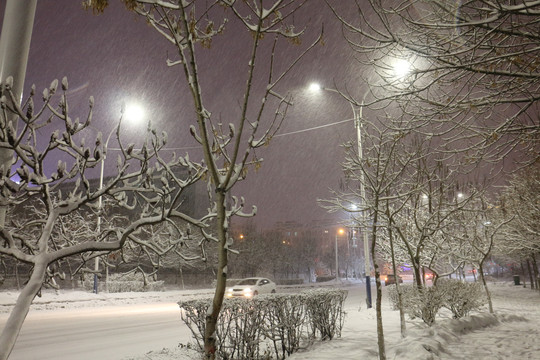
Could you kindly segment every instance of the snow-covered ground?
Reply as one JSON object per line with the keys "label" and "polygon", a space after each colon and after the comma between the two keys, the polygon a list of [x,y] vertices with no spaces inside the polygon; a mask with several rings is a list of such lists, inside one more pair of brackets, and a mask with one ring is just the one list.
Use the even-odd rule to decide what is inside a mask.
{"label": "snow-covered ground", "polygon": [[[444,311],[432,328],[426,328],[419,320],[407,321],[408,336],[402,340],[399,329],[399,315],[397,311],[392,311],[387,299],[383,298],[383,318],[387,358],[411,360],[424,359],[540,359],[540,293],[508,282],[490,284],[496,314],[477,313],[460,320],[453,320]],[[377,343],[375,310],[357,306],[361,302],[357,296],[348,300],[346,304],[347,317],[341,338],[325,342],[319,342],[307,349],[292,355],[289,359],[293,360],[364,359],[377,359]],[[172,291],[157,293],[94,294],[74,291],[47,292],[35,300],[32,311],[133,304],[161,302],[174,302],[185,296],[210,294],[212,290],[197,290],[193,291]],[[196,353],[184,347],[179,347],[143,354],[139,357],[126,357],[118,353],[118,359],[155,360],[192,360],[198,357]],[[17,292],[1,292],[0,297],[0,312],[8,312],[17,295]],[[352,284],[348,287],[353,294],[362,284]]]}

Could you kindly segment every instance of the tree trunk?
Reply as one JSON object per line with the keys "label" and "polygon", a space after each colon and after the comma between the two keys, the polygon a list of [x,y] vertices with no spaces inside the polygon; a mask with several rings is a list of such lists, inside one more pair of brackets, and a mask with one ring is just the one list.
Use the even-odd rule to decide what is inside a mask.
{"label": "tree trunk", "polygon": [[378,218],[377,216],[377,212],[375,212],[373,220],[372,232],[371,255],[373,263],[375,275],[376,283],[376,307],[377,329],[378,346],[379,360],[386,360],[385,345],[383,326],[382,317],[382,290],[380,278],[380,274],[379,267],[377,262],[375,249],[376,245],[377,225]]}
{"label": "tree trunk", "polygon": [[15,273],[17,286],[17,290],[19,290],[21,289],[20,284],[20,279],[18,269],[18,261],[16,261],[15,264]]}
{"label": "tree trunk", "polygon": [[480,277],[485,290],[488,302],[489,311],[492,315],[494,313],[492,301],[491,296],[491,294],[488,288],[487,283],[485,279],[483,265],[483,261],[479,264]]}
{"label": "tree trunk", "polygon": [[413,260],[413,265],[412,263],[415,280],[415,283],[418,289],[422,289],[423,288],[422,283],[420,271],[420,262],[417,256]]}
{"label": "tree trunk", "polygon": [[30,278],[28,282],[21,292],[0,336],[0,360],[7,360],[14,346],[33,300],[41,288],[46,274],[47,264],[39,262],[35,264],[35,265]]}
{"label": "tree trunk", "polygon": [[219,314],[221,310],[226,286],[228,255],[227,242],[226,213],[225,202],[226,200],[225,193],[221,191],[216,191],[217,215],[217,230],[219,242],[218,253],[218,265],[216,277],[216,288],[212,304],[206,317],[205,331],[204,336],[204,347],[205,359],[210,360],[216,359],[216,330]]}
{"label": "tree trunk", "polygon": [[[398,307],[400,315],[400,323],[401,337],[405,337],[406,333],[406,325],[405,318],[402,301],[402,292],[401,287],[398,276],[396,263],[395,259],[395,255],[393,237],[392,224],[391,222],[388,229],[388,233],[390,242],[391,255],[392,265],[393,272],[396,277],[396,290],[398,298]],[[387,216],[389,215],[387,211]],[[388,203],[387,208],[388,210]]]}
{"label": "tree trunk", "polygon": [[537,282],[536,285],[536,290],[540,290],[540,278],[538,270],[538,267],[535,254],[536,253],[532,253],[531,256],[533,271],[534,277]]}
{"label": "tree trunk", "polygon": [[530,260],[528,259],[526,260],[527,268],[527,272],[528,272],[531,285],[531,289],[533,289],[537,286],[535,286],[534,275],[532,270],[532,266]]}

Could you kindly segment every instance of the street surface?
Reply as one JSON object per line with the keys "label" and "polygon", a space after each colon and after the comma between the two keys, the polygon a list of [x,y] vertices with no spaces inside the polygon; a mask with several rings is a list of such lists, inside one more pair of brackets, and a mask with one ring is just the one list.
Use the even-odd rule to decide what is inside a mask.
{"label": "street surface", "polygon": [[[130,305],[51,311],[34,311],[29,313],[9,360],[117,360],[126,355],[130,356],[140,355],[152,350],[159,350],[165,347],[171,348],[177,346],[181,342],[185,343],[191,340],[191,333],[181,320],[179,306],[174,303],[161,303],[157,304]],[[4,326],[8,314],[0,314],[0,329]]]}

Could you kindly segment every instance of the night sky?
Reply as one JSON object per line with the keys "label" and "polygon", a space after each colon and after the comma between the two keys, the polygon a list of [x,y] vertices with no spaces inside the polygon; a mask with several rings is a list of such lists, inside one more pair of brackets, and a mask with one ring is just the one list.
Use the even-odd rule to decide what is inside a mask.
{"label": "night sky", "polygon": [[[177,153],[189,152],[192,159],[200,158],[200,154],[190,148],[196,145],[189,134],[189,125],[195,123],[192,103],[180,67],[166,67],[166,58],[175,53],[175,48],[167,42],[140,17],[127,11],[119,1],[112,1],[105,13],[98,16],[82,9],[80,0],[39,0],[35,20],[25,87],[26,93],[31,84],[35,84],[38,94],[54,80],[67,76],[70,86],[69,96],[70,108],[85,117],[89,96],[95,97],[94,126],[107,135],[120,116],[121,103],[138,102],[145,108],[146,116],[157,129],[166,131],[169,136],[169,147],[182,149]],[[325,41],[305,57],[279,89],[283,94],[288,90],[294,96],[295,105],[289,110],[286,122],[270,146],[256,151],[265,161],[258,172],[251,170],[247,179],[235,188],[234,194],[244,196],[248,205],[257,205],[258,213],[254,220],[258,227],[269,228],[277,221],[296,221],[307,224],[313,221],[329,219],[337,222],[345,218],[346,214],[329,214],[318,206],[316,198],[329,198],[329,188],[338,188],[342,173],[339,162],[343,159],[343,150],[339,145],[355,136],[350,105],[336,94],[329,92],[314,94],[306,89],[313,80],[332,88],[334,83],[361,93],[363,88],[359,74],[365,69],[353,59],[353,55],[341,34],[340,26],[322,0],[311,0],[293,19],[298,28],[308,23],[303,41],[305,46],[315,39],[324,23]],[[215,39],[210,50],[199,51],[200,68],[203,72],[203,92],[211,112],[220,116],[225,124],[237,113],[242,96],[245,77],[240,76],[245,72],[249,53],[241,41],[251,35],[244,29],[230,23],[224,34]],[[126,142],[133,141],[146,125],[129,125],[123,136]],[[304,47],[288,47],[278,55],[283,59],[290,58]],[[323,126],[347,119],[352,120],[329,126]],[[108,161],[107,168],[112,169],[114,161]]]}

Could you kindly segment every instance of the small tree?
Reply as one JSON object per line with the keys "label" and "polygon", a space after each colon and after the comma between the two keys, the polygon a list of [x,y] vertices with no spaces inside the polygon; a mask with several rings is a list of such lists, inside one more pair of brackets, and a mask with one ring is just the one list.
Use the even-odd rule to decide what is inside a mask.
{"label": "small tree", "polygon": [[[53,101],[59,84],[55,80],[43,93],[43,104],[36,105],[34,87],[25,103],[19,106],[11,89],[12,79],[8,78],[1,89],[0,144],[13,153],[10,169],[2,168],[0,183],[3,198],[12,210],[5,225],[0,231],[0,253],[32,266],[30,278],[22,290],[0,336],[0,359],[7,359],[15,343],[31,303],[44,284],[54,284],[54,276],[58,275],[58,262],[83,253],[83,262],[122,248],[127,242],[135,240],[140,229],[173,218],[192,224],[203,229],[208,227],[206,217],[198,220],[179,211],[184,190],[202,178],[206,168],[181,156],[166,161],[158,152],[166,144],[166,134],[159,135],[151,130],[141,149],[135,149],[134,144],[125,145],[121,140],[121,121],[114,132],[120,148],[115,172],[102,187],[92,179],[92,169],[104,162],[107,147],[102,142],[100,134],[87,145],[83,135],[87,134],[92,117],[93,99],[90,99],[90,110],[84,122],[72,118],[67,97],[68,81],[64,78],[61,85],[62,95],[58,102]],[[106,226],[92,227],[105,215],[110,219]],[[21,205],[31,206],[34,211],[18,215]],[[139,246],[152,248],[151,239],[139,240]],[[112,205],[105,214],[101,204],[102,197]],[[44,131],[51,133],[47,140],[39,137]],[[49,163],[57,161],[56,169],[51,169]],[[11,119],[14,114],[19,127]],[[82,229],[75,227],[74,223],[82,225]],[[181,237],[188,237],[189,233],[182,233]]]}
{"label": "small tree", "polygon": [[407,188],[399,185],[407,176],[410,162],[417,158],[418,154],[416,148],[410,146],[409,138],[411,132],[397,130],[384,124],[393,121],[390,114],[366,120],[362,118],[362,146],[357,146],[357,143],[345,143],[346,157],[342,165],[348,184],[345,190],[332,192],[334,198],[329,200],[322,200],[322,206],[331,211],[345,211],[351,214],[358,228],[369,233],[370,249],[370,256],[374,265],[376,285],[376,304],[379,359],[386,359],[382,315],[382,292],[379,267],[378,250],[389,226],[389,220],[387,216],[388,202],[396,202],[402,197],[407,198],[411,190],[399,191]]}
{"label": "small tree", "polygon": [[[320,38],[287,62],[279,64],[277,55],[280,40],[284,39],[294,44],[299,44],[302,31],[296,31],[293,23],[288,23],[296,11],[304,5],[307,1],[281,0],[262,1],[258,0],[239,1],[231,0],[212,0],[199,7],[200,2],[175,0],[164,1],[124,0],[128,7],[146,19],[150,25],[174,47],[177,58],[168,60],[168,66],[179,66],[193,101],[193,113],[197,123],[189,128],[192,135],[203,151],[209,187],[212,191],[211,208],[212,216],[215,220],[217,235],[211,238],[218,244],[218,257],[216,289],[205,327],[205,358],[214,359],[216,349],[216,326],[223,300],[228,269],[228,255],[233,243],[229,233],[232,216],[252,216],[256,209],[249,213],[243,210],[245,200],[230,196],[235,185],[246,178],[249,167],[257,169],[261,164],[261,159],[254,151],[268,144],[279,128],[291,103],[290,96],[280,95],[278,89],[281,82],[309,49],[319,42]],[[245,87],[239,94],[237,108],[211,110],[211,101],[203,90],[205,80],[215,87],[217,78],[209,79],[205,77],[206,70],[197,59],[199,52],[211,47],[216,37],[224,32],[228,19],[223,10],[235,20],[244,31],[234,35],[235,41],[241,41],[249,51],[245,54],[237,54],[241,60],[232,65],[245,64]],[[89,5],[100,12],[107,4],[107,0],[92,1]],[[221,116],[229,121],[229,125],[222,125]],[[271,114],[266,114],[269,106],[275,108]]]}

